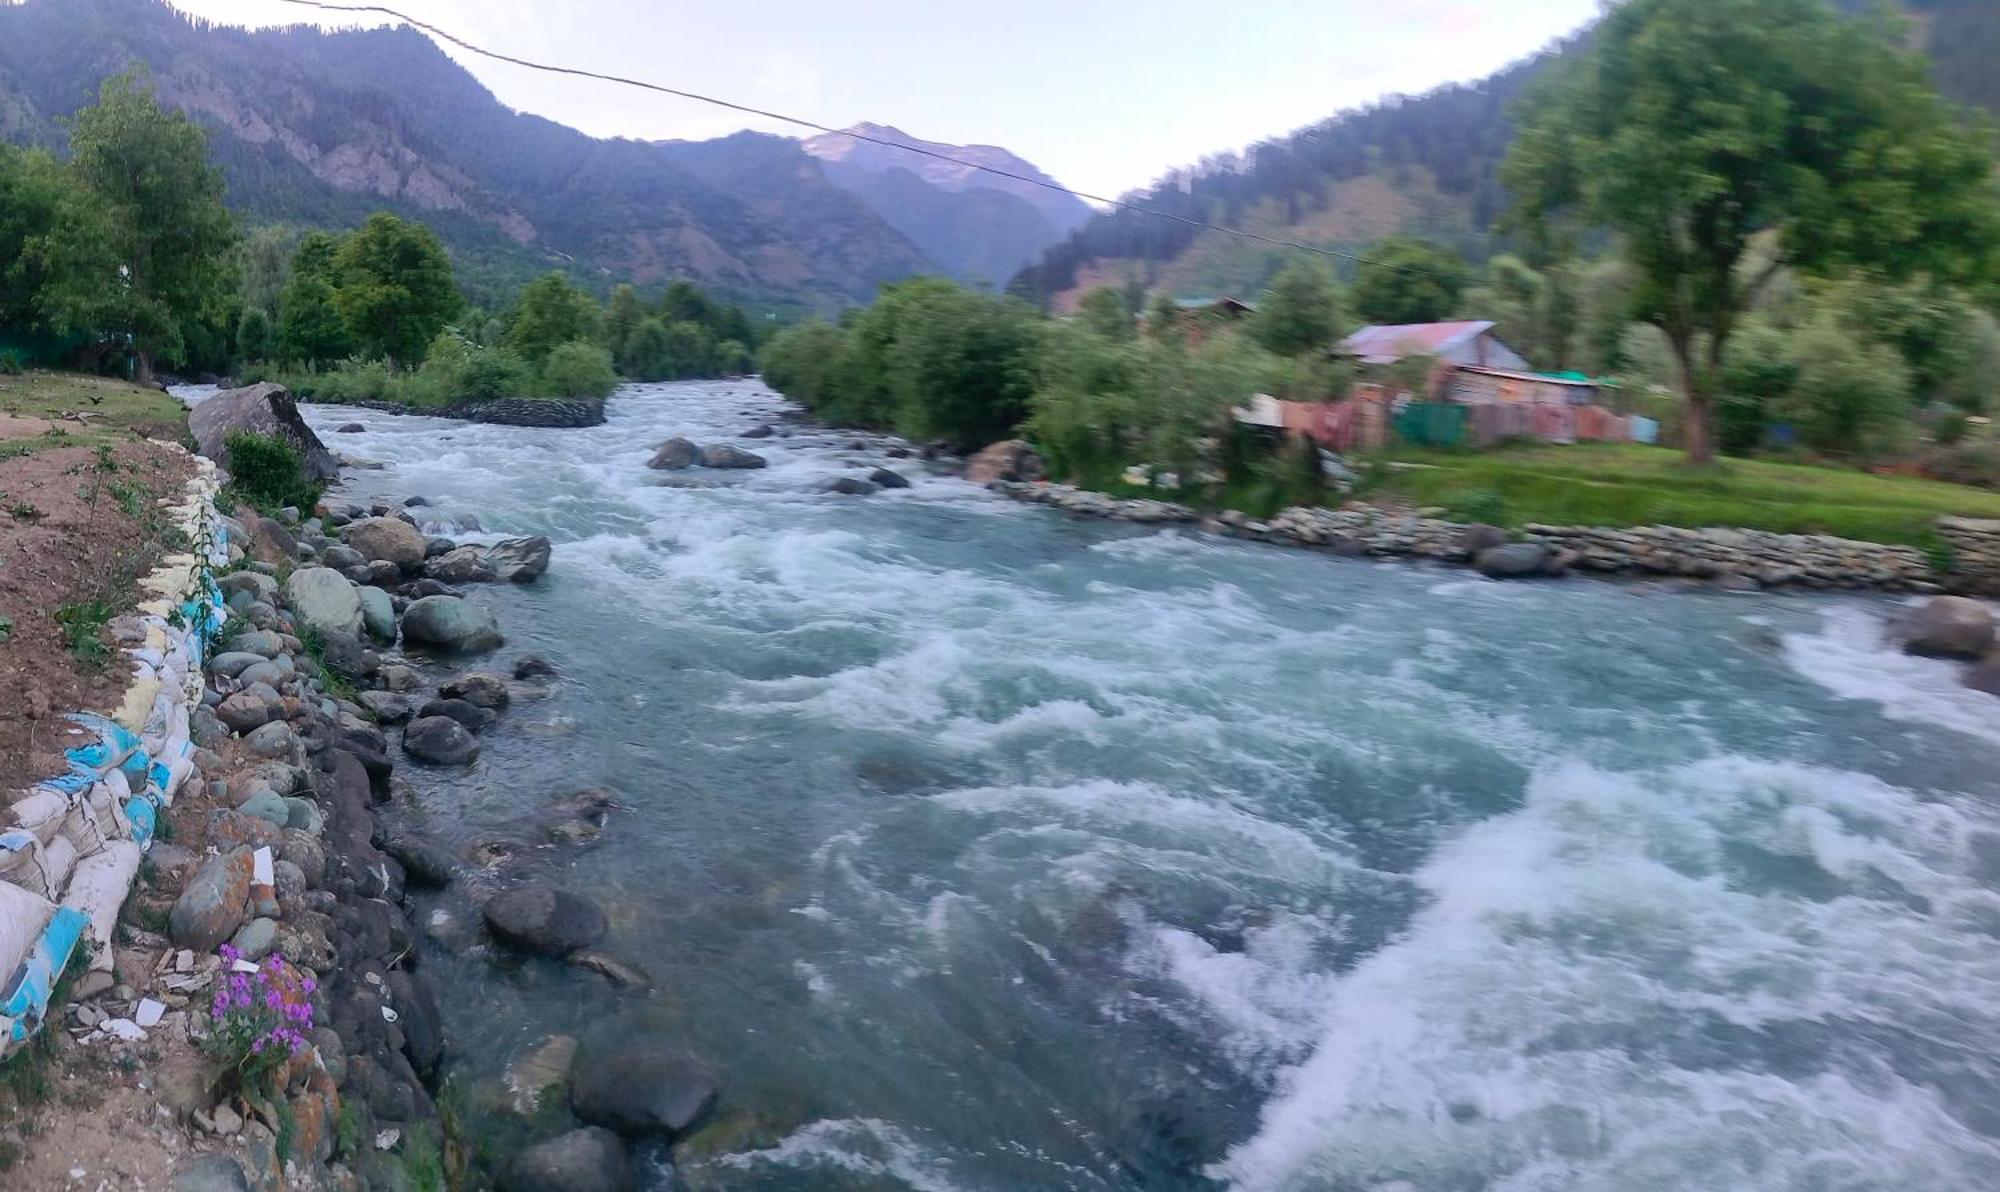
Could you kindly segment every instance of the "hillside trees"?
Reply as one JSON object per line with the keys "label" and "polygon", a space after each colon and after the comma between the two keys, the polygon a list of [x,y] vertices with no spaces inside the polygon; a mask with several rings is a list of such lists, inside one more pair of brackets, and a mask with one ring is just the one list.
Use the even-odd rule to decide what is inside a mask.
{"label": "hillside trees", "polygon": [[1327,352],[1345,332],[1339,294],[1330,275],[1317,262],[1301,259],[1280,272],[1260,300],[1250,324],[1251,335],[1266,349],[1283,357]]}
{"label": "hillside trees", "polygon": [[347,358],[357,347],[336,298],[338,275],[335,262],[340,240],[326,232],[312,232],[300,242],[279,299],[279,316],[273,352],[283,362],[313,365]]}
{"label": "hillside trees", "polygon": [[578,341],[595,342],[602,333],[602,312],[596,300],[573,285],[561,274],[552,272],[523,288],[510,314],[504,338],[506,344],[532,363],[539,364],[559,345]]}
{"label": "hillside trees", "polygon": [[[1684,415],[1683,435],[1689,462],[1704,465],[1715,457],[1714,408],[1731,341],[1761,289],[1783,270],[1826,275],[1864,270],[1890,280],[1922,273],[1940,281],[1991,286],[2000,249],[2000,216],[1989,139],[1983,130],[1966,129],[1930,85],[1921,58],[1897,49],[1890,32],[1874,21],[1840,18],[1819,0],[1631,0],[1604,17],[1587,52],[1554,74],[1520,112],[1522,128],[1502,171],[1523,226],[1541,238],[1568,221],[1612,230],[1632,281],[1632,316],[1660,329],[1676,362]],[[1840,387],[1822,379],[1812,387],[1837,403],[1845,400]],[[1876,360],[1847,362],[1882,379]]]}
{"label": "hillside trees", "polygon": [[425,349],[463,304],[453,282],[452,267],[440,241],[427,226],[377,211],[362,227],[342,240],[334,254],[335,304],[358,348],[368,354],[411,365],[421,363]]}
{"label": "hillside trees", "polygon": [[79,111],[70,124],[71,169],[100,216],[73,230],[72,244],[90,240],[116,268],[114,276],[67,268],[53,277],[47,304],[61,321],[129,335],[138,379],[150,382],[156,359],[179,359],[193,336],[228,319],[236,284],[232,253],[238,234],[234,220],[222,204],[222,174],[208,163],[205,133],[182,113],[163,110],[139,77],[121,74],[102,83],[97,104]]}
{"label": "hillside trees", "polygon": [[1392,236],[1373,246],[1358,270],[1349,298],[1356,314],[1369,323],[1391,325],[1434,322],[1449,318],[1458,307],[1467,279],[1467,264],[1458,254],[1418,237]]}

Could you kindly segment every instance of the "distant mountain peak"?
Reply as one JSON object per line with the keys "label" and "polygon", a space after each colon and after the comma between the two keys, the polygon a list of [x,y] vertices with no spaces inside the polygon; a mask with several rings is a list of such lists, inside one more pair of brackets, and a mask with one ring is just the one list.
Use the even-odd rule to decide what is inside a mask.
{"label": "distant mountain peak", "polygon": [[[1004,147],[984,144],[958,144],[920,139],[893,125],[864,121],[838,132],[801,139],[806,152],[826,162],[869,173],[904,170],[946,191],[990,190],[1016,196],[1036,208],[1060,237],[1087,221],[1096,212],[1088,203],[1053,187],[1057,181],[1030,162]],[[903,146],[927,151],[913,154],[891,146]],[[987,171],[998,170],[1018,177],[1007,177]]]}

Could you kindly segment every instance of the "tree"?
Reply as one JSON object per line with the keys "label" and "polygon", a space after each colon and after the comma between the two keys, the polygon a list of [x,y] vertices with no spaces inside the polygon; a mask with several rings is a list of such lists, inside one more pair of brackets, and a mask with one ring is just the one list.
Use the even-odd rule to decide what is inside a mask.
{"label": "tree", "polygon": [[252,306],[244,308],[236,330],[237,351],[239,360],[261,362],[270,359],[273,354],[273,334],[269,318],[261,308]]}
{"label": "tree", "polygon": [[1462,310],[1467,317],[1495,321],[1497,335],[1538,367],[1554,370],[1570,367],[1573,341],[1582,307],[1572,269],[1559,264],[1539,271],[1515,255],[1501,254],[1487,262],[1485,281],[1465,294]]}
{"label": "tree", "polygon": [[632,375],[634,338],[647,315],[635,289],[629,283],[616,287],[604,317],[604,339],[620,371]]}
{"label": "tree", "polygon": [[[1609,11],[1584,54],[1544,82],[1519,113],[1520,132],[1502,170],[1520,224],[1540,241],[1566,219],[1611,230],[1634,275],[1633,315],[1663,331],[1677,364],[1684,408],[1683,437],[1691,464],[1713,461],[1713,402],[1729,341],[1760,289],[1783,268],[1823,274],[1870,266],[1893,278],[1925,270],[1943,280],[1992,281],[2000,229],[1990,146],[1983,132],[1965,128],[1930,85],[1922,58],[1899,49],[1881,21],[1843,18],[1819,0],[1632,0]],[[1752,266],[1752,248],[1769,246]]]}
{"label": "tree", "polygon": [[1092,289],[1084,294],[1079,302],[1077,314],[1079,323],[1092,332],[1114,342],[1130,341],[1136,337],[1134,313],[1127,303],[1125,296],[1115,288],[1103,286]]}
{"label": "tree", "polygon": [[1349,298],[1357,315],[1372,324],[1393,325],[1435,322],[1450,317],[1458,308],[1468,271],[1463,258],[1427,240],[1397,235],[1381,241],[1367,253],[1367,259],[1359,268]]}
{"label": "tree", "polygon": [[334,256],[335,302],[360,351],[387,359],[393,364],[418,365],[426,348],[463,304],[453,282],[451,264],[435,234],[427,226],[378,211],[358,230],[344,238]]}
{"label": "tree", "polygon": [[1250,333],[1264,348],[1281,356],[1299,356],[1329,352],[1343,332],[1339,295],[1329,274],[1315,262],[1300,260],[1287,267],[1274,278],[1250,323]]}
{"label": "tree", "polygon": [[73,280],[96,290],[94,294],[66,287],[66,303],[72,311],[83,305],[98,306],[101,329],[129,334],[139,380],[151,381],[155,359],[179,359],[197,325],[222,323],[236,288],[233,252],[238,234],[234,219],[224,207],[222,174],[208,162],[205,132],[182,113],[163,110],[140,78],[129,74],[104,80],[96,105],[82,109],[70,121],[71,170],[104,213],[97,225],[117,275]]}
{"label": "tree", "polygon": [[100,212],[52,156],[40,150],[21,150],[0,143],[0,325],[26,329],[49,327],[80,331],[82,320],[68,317],[86,312],[64,304],[66,294],[82,299],[102,293],[116,272],[116,263],[108,254],[108,237],[99,225]]}
{"label": "tree", "polygon": [[560,273],[552,272],[525,286],[516,302],[509,321],[505,342],[529,361],[538,364],[559,345],[576,341],[596,341],[602,333],[602,315],[595,300],[574,286]]}
{"label": "tree", "polygon": [[1783,411],[1799,429],[1801,440],[1815,449],[1844,454],[1871,455],[1896,447],[1909,432],[1908,415],[1909,371],[1891,347],[1863,340],[1830,315],[1815,321],[1799,333],[1793,346],[1799,369],[1792,399]]}
{"label": "tree", "polygon": [[326,232],[312,232],[303,238],[293,258],[289,274],[279,298],[279,317],[276,332],[275,355],[287,363],[318,364],[346,358],[355,351],[355,342],[337,303],[335,259],[341,242]]}

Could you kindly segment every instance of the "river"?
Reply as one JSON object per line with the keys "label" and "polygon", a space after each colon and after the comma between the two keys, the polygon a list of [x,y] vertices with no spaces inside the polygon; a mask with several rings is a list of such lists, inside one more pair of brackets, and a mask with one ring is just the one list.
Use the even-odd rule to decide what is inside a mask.
{"label": "river", "polygon": [[[885,456],[885,439],[809,429],[742,445],[770,457],[766,471],[653,473],[644,462],[664,437],[723,440],[776,417],[784,403],[753,381],[626,387],[591,431],[530,431],[310,407],[330,447],[390,466],[351,474],[350,496],[426,496],[426,518],[554,539],[554,567],[537,586],[486,588],[517,651],[546,654],[563,676],[551,699],[510,709],[468,773],[415,772],[412,797],[435,830],[461,845],[578,785],[613,788],[625,804],[596,846],[553,858],[562,881],[610,910],[608,950],[648,970],[658,988],[638,995],[545,962],[500,964],[482,947],[438,954],[457,1085],[477,1091],[542,1035],[632,1017],[698,1051],[722,1076],[724,1128],[678,1175],[701,1188],[1943,1189],[2000,1187],[2000,703],[1957,688],[1951,667],[1882,649],[1887,600],[1671,593],[1585,580],[1535,585],[1062,518]],[[887,462],[917,483],[862,499],[823,492],[830,478]]]}

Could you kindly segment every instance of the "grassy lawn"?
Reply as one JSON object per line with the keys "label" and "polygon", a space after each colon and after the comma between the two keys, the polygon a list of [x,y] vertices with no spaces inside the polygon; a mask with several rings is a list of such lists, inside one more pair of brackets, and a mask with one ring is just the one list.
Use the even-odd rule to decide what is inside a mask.
{"label": "grassy lawn", "polygon": [[[98,445],[148,437],[177,441],[186,437],[187,411],[177,400],[162,392],[109,378],[77,374],[34,371],[19,375],[0,374],[0,454],[18,455],[49,447]],[[80,422],[66,415],[82,415]]]}
{"label": "grassy lawn", "polygon": [[1496,512],[1509,528],[1525,524],[1727,526],[1799,533],[1823,533],[1864,540],[1925,546],[1935,542],[1931,524],[1941,515],[2000,518],[2000,492],[1913,478],[1872,475],[1852,470],[1751,460],[1727,460],[1711,470],[1685,468],[1679,451],[1629,444],[1522,444],[1478,452],[1396,449],[1372,457],[1379,479],[1371,491],[1400,497],[1420,506],[1442,506],[1461,519],[1490,519]]}

